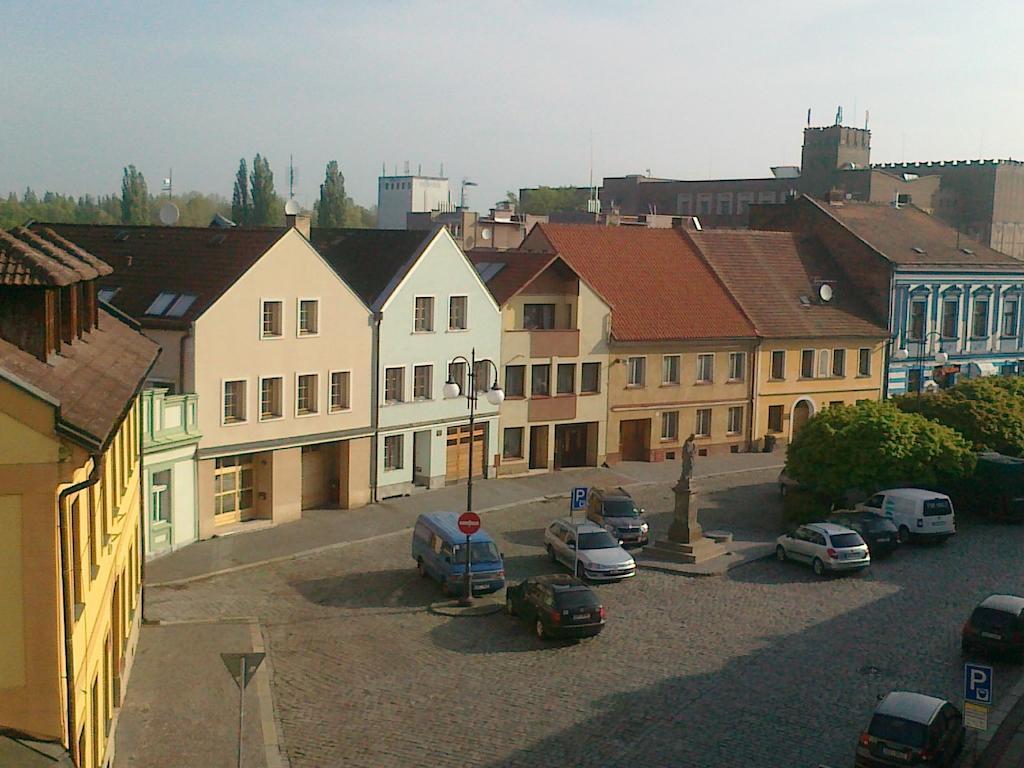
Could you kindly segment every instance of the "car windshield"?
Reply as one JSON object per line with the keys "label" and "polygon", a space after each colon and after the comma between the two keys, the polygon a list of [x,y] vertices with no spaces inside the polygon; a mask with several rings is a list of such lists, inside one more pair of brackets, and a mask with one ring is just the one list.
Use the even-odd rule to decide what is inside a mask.
{"label": "car windshield", "polygon": [[639,517],[640,513],[633,501],[628,499],[610,499],[603,502],[603,516],[616,518]]}
{"label": "car windshield", "polygon": [[871,721],[868,731],[870,735],[880,739],[911,747],[923,747],[926,741],[927,729],[925,725],[889,715],[876,714]]}
{"label": "car windshield", "polygon": [[1015,618],[1013,614],[985,607],[978,607],[973,611],[970,622],[976,628],[980,629],[1003,630],[1011,630],[1014,628]]}
{"label": "car windshield", "polygon": [[[493,542],[470,542],[470,557],[472,563],[478,563],[495,562],[500,560],[500,554],[496,546]],[[457,563],[463,563],[465,559],[464,545],[456,545],[453,549],[453,561]]]}
{"label": "car windshield", "polygon": [[849,533],[842,533],[832,534],[830,537],[833,547],[838,548],[846,548],[859,546],[864,543],[858,534],[851,532]]}
{"label": "car windshield", "polygon": [[948,499],[937,498],[924,501],[923,506],[923,512],[924,516],[943,516],[952,514],[952,509]]}
{"label": "car windshield", "polygon": [[591,590],[584,588],[573,589],[555,592],[555,601],[556,605],[559,609],[598,608],[600,604],[596,596]]}
{"label": "car windshield", "polygon": [[888,520],[875,515],[866,515],[859,520],[865,531],[878,532],[892,531],[896,527]]}
{"label": "car windshield", "polygon": [[591,533],[583,533],[579,535],[579,549],[584,550],[588,550],[614,548],[619,546],[618,541],[605,531]]}

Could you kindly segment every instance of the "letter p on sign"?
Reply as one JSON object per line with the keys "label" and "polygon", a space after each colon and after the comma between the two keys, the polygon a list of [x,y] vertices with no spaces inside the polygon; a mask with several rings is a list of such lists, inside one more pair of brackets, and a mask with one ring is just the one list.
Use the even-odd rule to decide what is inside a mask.
{"label": "letter p on sign", "polygon": [[966,663],[964,679],[965,685],[964,700],[991,706],[993,702],[992,688],[993,682],[993,671],[991,667],[977,664]]}

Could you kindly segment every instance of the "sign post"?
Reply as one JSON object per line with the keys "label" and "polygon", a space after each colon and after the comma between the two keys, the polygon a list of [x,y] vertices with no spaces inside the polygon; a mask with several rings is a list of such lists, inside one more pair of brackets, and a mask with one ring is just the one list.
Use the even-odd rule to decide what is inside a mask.
{"label": "sign post", "polygon": [[461,514],[457,521],[458,528],[466,537],[465,568],[463,582],[463,595],[460,601],[464,606],[472,604],[471,579],[471,535],[479,530],[481,526],[480,516],[470,510]]}
{"label": "sign post", "polygon": [[981,731],[987,730],[987,723],[989,708],[994,704],[993,685],[993,671],[992,667],[969,662],[964,664],[964,725],[968,728]]}
{"label": "sign post", "polygon": [[242,747],[244,716],[244,693],[245,689],[265,657],[265,653],[222,653],[221,657],[230,674],[238,686],[240,692],[239,715],[237,761],[238,768],[242,766]]}
{"label": "sign post", "polygon": [[[585,511],[587,506],[589,491],[588,487],[573,487],[570,498],[571,502],[570,511],[570,521],[574,522],[573,518],[575,511]],[[574,576],[579,576],[579,537],[578,530],[574,524],[575,545],[574,552]]]}

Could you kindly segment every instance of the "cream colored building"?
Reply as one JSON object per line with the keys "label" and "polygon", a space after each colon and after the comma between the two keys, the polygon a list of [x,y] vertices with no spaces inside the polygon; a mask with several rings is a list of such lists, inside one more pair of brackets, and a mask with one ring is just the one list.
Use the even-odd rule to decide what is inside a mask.
{"label": "cream colored building", "polygon": [[609,357],[607,339],[610,317],[609,304],[558,256],[514,251],[498,252],[481,250],[470,255],[502,309],[501,367],[505,398],[501,410],[501,451],[499,475],[583,466],[598,466],[606,460]]}

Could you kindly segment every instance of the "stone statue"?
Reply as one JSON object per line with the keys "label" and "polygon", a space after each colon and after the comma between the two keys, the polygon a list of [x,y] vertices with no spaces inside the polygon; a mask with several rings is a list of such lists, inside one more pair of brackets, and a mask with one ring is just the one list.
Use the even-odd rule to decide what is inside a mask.
{"label": "stone statue", "polygon": [[682,447],[682,466],[680,478],[680,482],[684,482],[689,483],[693,476],[694,462],[696,452],[695,439],[695,435],[691,434],[686,440]]}

